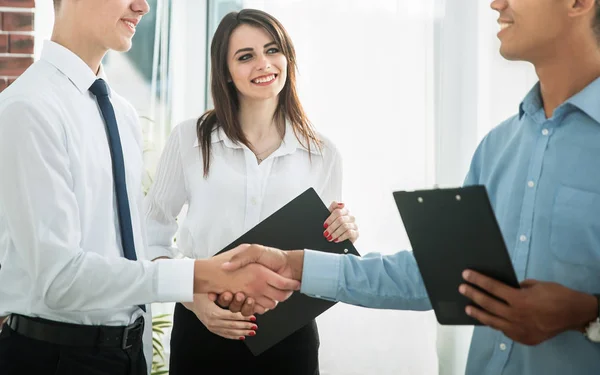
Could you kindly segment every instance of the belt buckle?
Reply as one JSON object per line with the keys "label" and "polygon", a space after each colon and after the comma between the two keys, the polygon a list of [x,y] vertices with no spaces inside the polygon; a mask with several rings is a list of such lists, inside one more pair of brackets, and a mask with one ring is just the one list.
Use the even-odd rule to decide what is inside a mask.
{"label": "belt buckle", "polygon": [[131,325],[124,328],[122,342],[121,348],[124,350],[131,348],[134,344],[128,344],[128,338],[129,340],[130,333],[135,333],[136,330],[142,327],[143,327],[143,320],[138,319]]}

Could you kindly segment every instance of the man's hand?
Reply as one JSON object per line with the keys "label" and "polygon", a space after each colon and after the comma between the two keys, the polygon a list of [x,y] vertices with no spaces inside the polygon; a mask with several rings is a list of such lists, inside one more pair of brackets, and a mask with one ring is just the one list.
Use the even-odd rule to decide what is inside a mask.
{"label": "man's hand", "polygon": [[462,283],[459,288],[460,293],[466,296],[483,309],[472,306],[466,307],[466,313],[484,324],[500,331],[513,340],[526,345],[537,345],[563,332],[570,330],[581,330],[590,322],[596,319],[598,306],[596,297],[570,289],[556,283],[527,280],[521,283],[521,289],[516,289],[473,271],[468,270],[463,273],[464,279],[505,302],[500,301],[487,295],[473,287]]}
{"label": "man's hand", "polygon": [[260,264],[287,278],[300,281],[302,277],[304,250],[287,251],[283,251],[275,248],[258,245],[249,245],[234,254],[227,262],[222,265],[222,269],[229,272],[235,271],[254,263]]}
{"label": "man's hand", "polygon": [[244,293],[239,292],[234,295],[230,292],[225,292],[219,295],[213,293],[209,294],[209,299],[213,301],[218,305],[224,308],[228,308],[233,313],[239,312],[245,316],[250,316],[254,314],[263,314],[270,310],[258,304],[251,297],[247,298]]}
{"label": "man's hand", "polygon": [[[304,254],[304,250],[285,251],[260,245],[252,245],[234,255],[228,263],[223,264],[222,268],[229,271],[234,271],[253,263],[259,263],[269,268],[283,276],[294,279],[300,280],[302,276]],[[248,298],[244,293],[236,293],[235,296],[230,292],[226,292],[219,295],[212,293],[208,295],[210,299],[217,302],[222,307],[228,308],[233,312],[240,312],[247,317],[253,313],[262,314],[274,307],[265,306],[252,298]]]}
{"label": "man's hand", "polygon": [[[273,271],[274,265],[268,268],[262,265],[247,260],[254,256],[253,246],[247,245],[241,245],[234,249],[209,259],[196,261],[195,268],[195,278],[194,293],[222,293],[226,291],[243,292],[246,296],[252,297],[257,304],[269,309],[274,308],[278,302],[284,301],[296,290],[300,290],[300,283]],[[247,255],[235,256],[239,254],[245,254],[246,249],[250,250]],[[231,260],[225,268],[223,264]],[[278,266],[276,270],[285,271]]]}

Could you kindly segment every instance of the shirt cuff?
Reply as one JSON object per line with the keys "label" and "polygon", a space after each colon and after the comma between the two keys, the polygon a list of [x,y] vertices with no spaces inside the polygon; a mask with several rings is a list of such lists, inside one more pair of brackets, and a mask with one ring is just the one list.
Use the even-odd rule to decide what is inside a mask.
{"label": "shirt cuff", "polygon": [[305,250],[303,268],[301,288],[301,293],[313,296],[319,298],[332,299],[336,299],[339,283],[339,277],[342,259],[342,255],[310,250]]}
{"label": "shirt cuff", "polygon": [[156,282],[156,292],[157,302],[193,302],[194,274],[195,259],[159,259],[154,262],[158,268]]}
{"label": "shirt cuff", "polygon": [[148,260],[153,260],[157,258],[162,257],[175,258],[172,249],[170,248],[158,246],[149,246],[146,250],[146,256]]}

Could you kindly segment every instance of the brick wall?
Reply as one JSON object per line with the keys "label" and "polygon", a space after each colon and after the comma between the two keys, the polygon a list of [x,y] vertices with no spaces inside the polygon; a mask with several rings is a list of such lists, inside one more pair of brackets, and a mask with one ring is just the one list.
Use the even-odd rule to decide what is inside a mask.
{"label": "brick wall", "polygon": [[0,92],[9,85],[33,63],[34,43],[34,14],[35,0],[0,0]]}

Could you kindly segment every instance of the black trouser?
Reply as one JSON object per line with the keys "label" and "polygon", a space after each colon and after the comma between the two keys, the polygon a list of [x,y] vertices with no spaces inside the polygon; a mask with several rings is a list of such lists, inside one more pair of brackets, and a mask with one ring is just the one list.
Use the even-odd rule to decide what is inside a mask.
{"label": "black trouser", "polygon": [[[47,375],[148,375],[143,349],[141,334],[130,341],[125,345],[108,345],[104,344],[84,346],[77,346],[53,343],[32,338],[15,331],[6,323],[0,333],[0,375],[22,375],[26,374]],[[85,329],[81,332],[89,337],[91,331]],[[69,325],[74,328],[82,326]],[[99,336],[103,335],[100,331]]]}
{"label": "black trouser", "polygon": [[[319,341],[317,326],[314,320],[310,323],[260,355],[255,357],[242,341],[227,339],[211,333],[195,315],[181,304],[177,304],[175,308],[173,329],[171,339],[170,375],[319,375],[319,363],[318,359]],[[260,326],[257,333],[260,334]]]}

